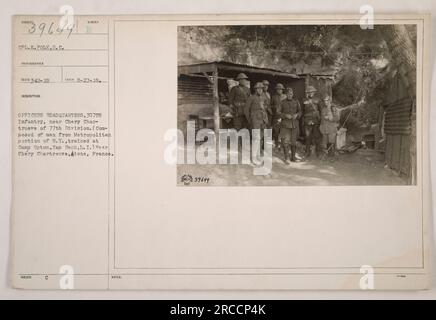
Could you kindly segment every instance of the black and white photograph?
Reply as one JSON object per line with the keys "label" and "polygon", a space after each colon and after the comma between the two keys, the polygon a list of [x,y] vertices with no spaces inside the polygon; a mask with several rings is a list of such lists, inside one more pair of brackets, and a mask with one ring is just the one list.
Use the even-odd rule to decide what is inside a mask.
{"label": "black and white photograph", "polygon": [[416,76],[417,34],[416,25],[395,24],[366,26],[356,25],[238,25],[178,26],[178,95],[177,118],[178,130],[183,133],[183,143],[179,143],[179,156],[177,182],[179,186],[279,186],[416,185]]}

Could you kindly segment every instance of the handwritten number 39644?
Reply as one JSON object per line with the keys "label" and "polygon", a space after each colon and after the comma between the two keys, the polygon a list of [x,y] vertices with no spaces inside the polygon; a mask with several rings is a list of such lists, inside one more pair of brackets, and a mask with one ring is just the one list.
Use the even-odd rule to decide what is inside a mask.
{"label": "handwritten number 39644", "polygon": [[49,35],[51,35],[55,33],[61,34],[65,31],[68,31],[67,36],[69,38],[74,28],[74,25],[70,27],[67,28],[63,27],[55,27],[55,22],[47,23],[43,22],[38,24],[31,22],[31,25],[27,32],[30,34],[38,34],[41,38],[44,34]]}

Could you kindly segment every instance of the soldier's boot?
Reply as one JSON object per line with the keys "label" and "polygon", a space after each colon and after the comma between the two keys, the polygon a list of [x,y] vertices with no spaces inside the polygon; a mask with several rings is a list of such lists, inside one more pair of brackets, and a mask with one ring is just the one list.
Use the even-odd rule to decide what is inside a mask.
{"label": "soldier's boot", "polygon": [[330,144],[329,155],[330,161],[335,161],[336,159],[335,144],[333,143]]}
{"label": "soldier's boot", "polygon": [[327,156],[330,157],[332,156],[332,145],[331,143],[327,143],[327,147],[326,152],[325,150]]}
{"label": "soldier's boot", "polygon": [[306,143],[305,151],[305,155],[306,157],[310,157],[311,153],[311,145],[310,143]]}
{"label": "soldier's boot", "polygon": [[281,148],[281,146],[280,141],[277,135],[274,139],[275,139],[275,147],[276,147],[279,152]]}
{"label": "soldier's boot", "polygon": [[331,146],[331,153],[334,158],[336,155],[336,147],[335,143],[332,143]]}
{"label": "soldier's boot", "polygon": [[296,160],[296,147],[295,145],[291,145],[291,162],[296,162],[297,158]]}
{"label": "soldier's boot", "polygon": [[283,144],[282,147],[283,147],[284,157],[284,162],[285,164],[289,164],[290,163],[289,160],[289,146],[287,144]]}
{"label": "soldier's boot", "polygon": [[323,160],[329,156],[330,144],[328,143],[324,146],[323,147],[323,153],[322,160]]}
{"label": "soldier's boot", "polygon": [[318,144],[315,145],[315,149],[316,157],[318,158],[322,157],[323,154],[321,146]]}

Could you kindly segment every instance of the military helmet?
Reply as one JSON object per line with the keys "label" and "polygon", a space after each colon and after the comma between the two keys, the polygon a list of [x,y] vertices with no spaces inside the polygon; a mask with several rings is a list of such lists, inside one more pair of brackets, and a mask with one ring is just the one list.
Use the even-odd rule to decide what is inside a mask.
{"label": "military helmet", "polygon": [[236,79],[239,80],[244,79],[248,79],[248,77],[243,73],[241,73],[237,75]]}
{"label": "military helmet", "polygon": [[306,89],[306,93],[310,93],[317,92],[317,89],[316,88],[312,86],[308,86]]}
{"label": "military helmet", "polygon": [[267,80],[263,80],[262,82],[264,86],[269,86],[269,81]]}
{"label": "military helmet", "polygon": [[279,83],[276,85],[276,89],[279,89],[284,90],[285,89],[283,85],[284,84]]}
{"label": "military helmet", "polygon": [[263,82],[257,82],[254,87],[254,89],[261,88],[263,88],[265,86],[261,83]]}

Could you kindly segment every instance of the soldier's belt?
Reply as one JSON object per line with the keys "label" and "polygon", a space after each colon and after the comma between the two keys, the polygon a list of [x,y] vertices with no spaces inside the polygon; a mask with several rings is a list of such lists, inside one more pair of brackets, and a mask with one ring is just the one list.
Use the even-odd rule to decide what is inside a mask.
{"label": "soldier's belt", "polygon": [[305,120],[305,125],[308,126],[312,126],[319,125],[319,123],[317,123],[311,120],[307,120],[306,122]]}

